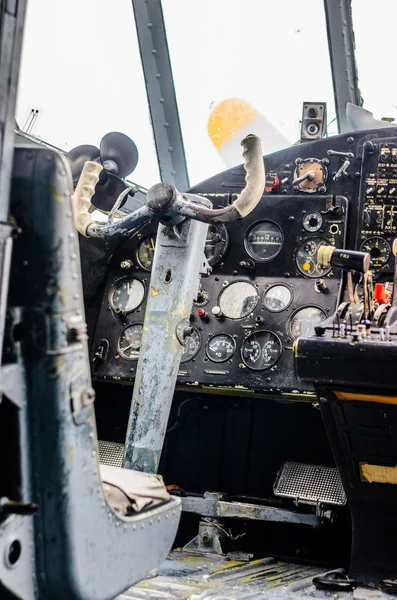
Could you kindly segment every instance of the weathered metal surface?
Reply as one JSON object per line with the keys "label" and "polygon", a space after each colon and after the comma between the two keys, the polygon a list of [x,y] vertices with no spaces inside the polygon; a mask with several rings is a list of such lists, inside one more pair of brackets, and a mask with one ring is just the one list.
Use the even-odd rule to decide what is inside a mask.
{"label": "weathered metal surface", "polygon": [[317,527],[321,525],[320,519],[313,514],[305,513],[301,513],[291,510],[254,504],[239,502],[230,502],[208,497],[199,498],[195,497],[182,498],[182,507],[183,511],[216,518],[230,518],[254,520],[287,523],[302,524]]}
{"label": "weathered metal surface", "polygon": [[[170,236],[165,227],[160,225],[157,236],[151,280],[143,330],[143,334],[126,439],[123,466],[147,472],[157,472],[176,383],[183,347],[177,335],[177,327],[182,324],[188,329],[192,305],[198,291],[201,267],[204,260],[204,248],[207,232],[207,226],[192,220],[186,220],[181,226],[177,236]],[[210,205],[209,200],[201,199],[204,204]]]}
{"label": "weathered metal surface", "polygon": [[349,101],[359,107],[361,98],[358,82],[358,77],[355,59],[355,44],[351,8],[351,0],[324,0],[329,50],[333,82],[336,113],[340,133],[351,131],[346,115],[346,105]]}
{"label": "weathered metal surface", "polygon": [[294,598],[319,596],[324,597],[321,593],[317,592],[311,582],[313,577],[324,572],[322,568],[281,562],[273,558],[267,558],[248,561],[236,560],[228,560],[224,557],[216,557],[205,555],[192,554],[175,550],[154,576],[138,584],[120,596],[119,600],[254,600],[269,598]]}
{"label": "weathered metal surface", "polygon": [[21,356],[26,387],[27,416],[23,431],[25,442],[22,448],[22,466],[25,496],[22,500],[39,505],[38,513],[34,517],[37,584],[37,599],[109,600],[140,579],[163,561],[172,545],[179,521],[180,501],[176,499],[152,510],[124,519],[112,511],[106,501],[99,476],[97,442],[85,328],[77,234],[74,230],[71,209],[72,184],[68,163],[55,152],[42,148],[17,148],[14,164],[12,195],[12,213],[22,231],[14,246],[9,302],[11,307],[23,305],[21,312]]}
{"label": "weathered metal surface", "polygon": [[165,26],[160,0],[132,0],[141,58],[144,74],[150,113],[161,179],[175,184],[182,191],[187,190],[189,186],[189,180],[175,91],[174,87]]}

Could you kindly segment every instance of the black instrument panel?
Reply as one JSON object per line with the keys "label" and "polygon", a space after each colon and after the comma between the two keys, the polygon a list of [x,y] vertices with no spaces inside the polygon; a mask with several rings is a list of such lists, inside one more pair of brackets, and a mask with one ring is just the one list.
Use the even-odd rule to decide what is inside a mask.
{"label": "black instrument panel", "polygon": [[[209,278],[201,278],[201,289],[191,314],[192,336],[188,338],[182,357],[178,378],[178,385],[202,386],[211,389],[226,388],[233,394],[245,389],[271,393],[304,393],[312,391],[311,384],[299,382],[294,371],[293,342],[297,337],[310,333],[316,325],[334,312],[344,293],[343,277],[339,270],[324,270],[316,262],[318,248],[323,244],[356,248],[376,235],[390,245],[386,230],[363,230],[363,209],[370,177],[384,175],[379,166],[388,165],[388,199],[393,197],[393,161],[378,161],[386,143],[392,157],[395,140],[397,156],[397,128],[334,137],[296,146],[265,157],[267,175],[266,190],[260,203],[249,217],[227,226],[219,225],[208,230],[205,253],[213,270]],[[141,228],[115,250],[107,268],[105,286],[95,330],[90,332],[93,379],[132,384],[135,375],[156,236],[157,225],[149,224]],[[244,186],[244,169],[240,166],[209,179],[190,191],[210,198],[215,209],[227,205]],[[394,222],[389,237],[396,233]],[[383,146],[376,141],[381,134]],[[387,269],[392,265],[388,256]]]}

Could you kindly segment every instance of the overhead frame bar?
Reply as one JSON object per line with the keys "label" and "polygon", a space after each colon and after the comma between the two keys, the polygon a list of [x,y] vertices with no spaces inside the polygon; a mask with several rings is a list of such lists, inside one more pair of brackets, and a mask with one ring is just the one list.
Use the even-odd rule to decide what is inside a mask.
{"label": "overhead frame bar", "polygon": [[346,117],[346,103],[350,102],[359,106],[361,99],[360,91],[358,85],[358,77],[355,58],[355,44],[352,17],[351,0],[324,0],[324,6],[326,18],[328,43],[334,90],[335,105],[339,132],[344,133],[351,130]]}
{"label": "overhead frame bar", "polygon": [[175,91],[168,47],[161,0],[132,0],[133,7],[148,100],[161,180],[171,182],[181,191],[186,191],[189,187],[189,180]]}

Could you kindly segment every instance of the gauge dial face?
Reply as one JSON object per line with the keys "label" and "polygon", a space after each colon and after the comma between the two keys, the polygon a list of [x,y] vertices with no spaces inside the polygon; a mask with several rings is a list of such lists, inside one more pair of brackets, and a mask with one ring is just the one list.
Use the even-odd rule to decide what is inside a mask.
{"label": "gauge dial face", "polygon": [[304,217],[303,222],[303,226],[305,230],[311,233],[317,232],[322,227],[323,223],[323,218],[321,214],[317,212],[310,212]]}
{"label": "gauge dial face", "polygon": [[118,343],[118,350],[120,355],[124,358],[128,360],[137,360],[139,356],[140,346],[141,348],[143,325],[138,323],[129,326],[122,332],[119,338]]}
{"label": "gauge dial face", "polygon": [[255,287],[251,283],[243,281],[238,281],[227,286],[221,293],[218,299],[219,306],[224,316],[233,319],[239,319],[249,316],[255,308],[259,299],[259,295]]}
{"label": "gauge dial face", "polygon": [[324,268],[319,265],[317,257],[319,247],[326,245],[331,245],[328,241],[322,238],[313,237],[306,240],[299,245],[296,255],[296,264],[300,272],[307,277],[312,278],[316,278],[320,276],[323,276],[330,272],[331,268]]}
{"label": "gauge dial face", "polygon": [[217,264],[221,260],[225,253],[228,245],[229,239],[228,232],[224,224],[217,224],[215,225],[210,225],[208,228],[207,236],[205,244],[205,254],[210,266]]}
{"label": "gauge dial face", "polygon": [[141,241],[138,247],[136,257],[139,264],[143,269],[150,272],[152,267],[155,248],[156,236],[152,235],[147,237]]}
{"label": "gauge dial face", "polygon": [[[301,160],[297,163],[294,180],[303,177],[304,175],[308,175],[308,177],[295,186],[301,191],[308,193],[313,193],[323,188],[328,176],[327,168],[319,159],[313,158],[309,158],[304,160]],[[325,188],[320,190],[324,192]]]}
{"label": "gauge dial face", "polygon": [[145,293],[145,289],[143,284],[140,280],[132,278],[122,280],[110,291],[109,298],[109,302],[114,311],[120,313],[127,313],[132,311],[139,307],[143,300]]}
{"label": "gauge dial face", "polygon": [[201,345],[201,336],[197,328],[191,325],[192,331],[191,335],[186,338],[185,341],[181,358],[181,363],[185,363],[192,359],[196,356],[200,349]]}
{"label": "gauge dial face", "polygon": [[264,262],[272,260],[278,255],[282,248],[284,239],[282,230],[280,228],[277,224],[271,221],[262,221],[251,226],[246,235],[244,242],[247,253],[256,261]]}
{"label": "gauge dial face", "polygon": [[318,307],[312,306],[308,306],[300,309],[293,314],[289,324],[289,328],[291,336],[294,340],[301,336],[308,336],[313,335],[315,326],[317,325],[327,318],[326,313]]}
{"label": "gauge dial face", "polygon": [[377,269],[381,268],[386,264],[390,257],[391,249],[389,243],[384,239],[378,236],[374,236],[369,238],[362,243],[359,250],[370,253],[371,259],[371,264],[373,268]]}
{"label": "gauge dial face", "polygon": [[231,335],[227,334],[219,334],[214,336],[207,342],[206,349],[206,354],[209,359],[214,362],[219,363],[224,362],[231,358],[234,353],[236,348],[236,344],[234,339]]}
{"label": "gauge dial face", "polygon": [[256,331],[247,337],[244,341],[241,347],[241,356],[244,363],[247,367],[253,370],[263,370],[271,368],[275,364],[282,354],[282,345],[280,340],[277,335],[269,331]]}
{"label": "gauge dial face", "polygon": [[265,291],[263,299],[263,303],[266,309],[272,312],[280,312],[284,310],[291,304],[293,296],[291,289],[287,286],[283,284],[277,284],[270,287]]}

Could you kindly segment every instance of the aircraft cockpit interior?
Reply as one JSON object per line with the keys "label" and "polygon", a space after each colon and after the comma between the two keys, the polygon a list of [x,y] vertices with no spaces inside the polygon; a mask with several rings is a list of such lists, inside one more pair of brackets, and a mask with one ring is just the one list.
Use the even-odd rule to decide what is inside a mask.
{"label": "aircraft cockpit interior", "polygon": [[[0,597],[9,600],[111,600],[231,600],[287,598],[384,599],[397,595],[397,377],[393,361],[397,359],[397,131],[391,86],[375,91],[382,77],[370,77],[363,22],[372,13],[380,47],[385,38],[378,30],[387,10],[397,12],[391,1],[381,9],[370,0],[309,0],[312,13],[287,0],[269,5],[268,25],[285,8],[283,49],[270,32],[263,68],[252,68],[243,47],[240,61],[226,66],[223,80],[216,48],[226,53],[224,24],[238,28],[238,0],[195,6],[181,0],[117,0],[109,15],[102,0],[89,29],[92,0],[73,0],[62,7],[46,0],[31,0],[1,7],[0,82],[6,109],[1,117],[3,143],[0,164],[1,257],[0,334],[2,352],[0,415]],[[76,25],[76,51],[65,58],[64,34],[43,53],[46,37],[43,14]],[[252,53],[259,52],[262,2],[250,0],[240,27],[252,26]],[[187,21],[197,21],[197,34],[220,35],[211,49],[192,48]],[[132,77],[123,44],[131,44],[137,71]],[[229,82],[241,73],[241,87]],[[103,25],[110,37],[98,36]]]}

